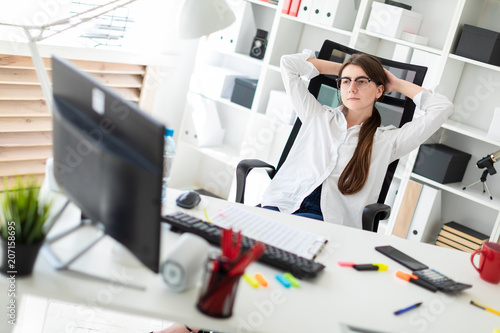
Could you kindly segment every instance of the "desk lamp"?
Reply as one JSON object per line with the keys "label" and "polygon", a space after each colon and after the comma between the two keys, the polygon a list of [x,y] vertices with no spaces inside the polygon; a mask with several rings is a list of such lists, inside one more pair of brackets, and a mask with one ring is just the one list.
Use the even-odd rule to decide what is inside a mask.
{"label": "desk lamp", "polygon": [[477,162],[476,165],[479,169],[487,168],[483,172],[479,180],[463,188],[465,190],[470,187],[482,181],[483,187],[483,193],[487,192],[491,200],[493,199],[491,194],[486,183],[487,176],[488,174],[492,175],[496,174],[496,170],[493,164],[500,160],[500,150],[495,152],[484,157]]}

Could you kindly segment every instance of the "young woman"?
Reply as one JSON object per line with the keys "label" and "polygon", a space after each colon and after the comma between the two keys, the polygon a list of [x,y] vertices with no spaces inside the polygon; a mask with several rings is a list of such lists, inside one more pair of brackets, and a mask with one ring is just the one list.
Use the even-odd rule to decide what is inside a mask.
{"label": "young woman", "polygon": [[[281,60],[282,75],[286,91],[303,125],[286,160],[263,195],[262,206],[286,213],[301,215],[361,229],[363,208],[368,204],[376,202],[389,164],[415,149],[435,132],[453,112],[453,105],[446,97],[396,77],[384,69],[378,59],[366,54],[354,54],[342,64],[315,58],[312,51],[306,50],[302,53],[283,56]],[[392,91],[401,93],[412,99],[424,114],[400,128],[392,126],[381,127],[381,117],[375,106],[376,101]],[[337,109],[322,105],[309,92],[301,76],[311,79],[320,74],[338,75],[338,86],[343,104]]]}
{"label": "young woman", "polygon": [[[342,64],[316,59],[311,51],[306,50],[301,54],[282,56],[281,67],[285,88],[302,123],[301,129],[286,160],[264,194],[262,205],[267,208],[354,227],[361,228],[361,215],[365,205],[376,202],[389,164],[416,148],[440,127],[452,112],[453,106],[444,96],[430,92],[412,83],[399,79],[384,69],[378,59],[369,55],[353,55]],[[412,99],[419,108],[424,111],[424,115],[398,129],[393,126],[380,127],[381,117],[374,104],[384,94],[393,91],[400,92]],[[309,92],[301,77],[312,78],[320,74],[333,74],[339,76],[338,85],[342,99],[342,106],[335,109],[320,104]],[[175,324],[159,333],[177,333],[198,332],[180,324]]]}

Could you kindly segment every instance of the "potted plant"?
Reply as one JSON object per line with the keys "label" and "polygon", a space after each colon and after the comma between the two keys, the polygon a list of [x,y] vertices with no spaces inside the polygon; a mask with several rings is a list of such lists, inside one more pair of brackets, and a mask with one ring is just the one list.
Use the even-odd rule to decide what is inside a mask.
{"label": "potted plant", "polygon": [[31,274],[37,256],[40,248],[44,241],[46,236],[44,226],[48,219],[51,202],[43,202],[39,197],[40,187],[34,179],[23,179],[17,176],[14,186],[0,194],[1,209],[0,228],[0,244],[3,249],[3,253],[0,263],[0,270],[3,274],[21,276]]}

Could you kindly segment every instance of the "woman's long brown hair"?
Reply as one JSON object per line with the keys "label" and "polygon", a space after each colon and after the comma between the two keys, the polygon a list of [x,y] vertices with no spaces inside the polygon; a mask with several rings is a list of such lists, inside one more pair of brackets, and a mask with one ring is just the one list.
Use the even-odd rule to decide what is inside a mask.
{"label": "woman's long brown hair", "polygon": [[[369,172],[374,136],[377,129],[381,124],[381,117],[379,112],[376,108],[374,103],[372,114],[361,126],[357,146],[351,159],[343,171],[338,182],[338,187],[341,193],[345,195],[355,194],[361,190],[366,182]],[[339,72],[338,78],[342,76],[342,72],[346,66],[350,64],[360,66],[371,79],[378,85],[386,85],[387,81],[387,77],[379,60],[373,56],[366,54],[354,54],[344,62]]]}

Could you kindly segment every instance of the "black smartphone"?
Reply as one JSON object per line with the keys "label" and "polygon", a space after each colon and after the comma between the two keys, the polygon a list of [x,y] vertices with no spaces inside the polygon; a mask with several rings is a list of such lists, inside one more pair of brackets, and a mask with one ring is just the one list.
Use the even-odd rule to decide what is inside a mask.
{"label": "black smartphone", "polygon": [[392,259],[413,271],[423,270],[428,268],[428,266],[420,262],[404,253],[393,247],[389,245],[384,246],[379,246],[374,248],[381,253]]}

